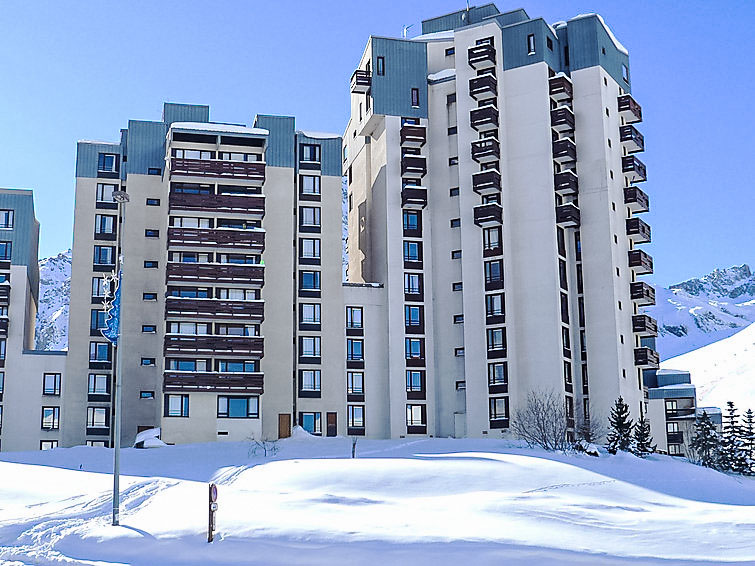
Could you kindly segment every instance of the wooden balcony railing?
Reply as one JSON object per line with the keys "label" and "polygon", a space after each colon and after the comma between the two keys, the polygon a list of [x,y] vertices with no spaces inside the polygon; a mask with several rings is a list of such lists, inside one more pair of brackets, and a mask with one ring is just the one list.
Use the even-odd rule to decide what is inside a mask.
{"label": "wooden balcony railing", "polygon": [[254,181],[259,184],[265,183],[265,162],[251,162],[195,159],[171,158],[171,165],[170,176],[179,175],[197,177],[216,177]]}
{"label": "wooden balcony railing", "polygon": [[194,228],[186,228],[170,227],[168,231],[168,246],[175,246],[240,248],[245,250],[263,252],[265,243],[265,231],[249,230]]}

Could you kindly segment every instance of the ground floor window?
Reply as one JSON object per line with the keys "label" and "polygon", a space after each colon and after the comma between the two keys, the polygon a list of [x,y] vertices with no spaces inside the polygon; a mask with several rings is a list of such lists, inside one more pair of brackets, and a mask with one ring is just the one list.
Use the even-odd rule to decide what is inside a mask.
{"label": "ground floor window", "polygon": [[108,409],[105,407],[87,407],[87,428],[108,428]]}
{"label": "ground floor window", "polygon": [[217,418],[259,418],[259,397],[253,396],[218,396],[217,413]]}
{"label": "ground floor window", "polygon": [[58,440],[44,440],[40,441],[40,450],[50,450],[58,447]]}
{"label": "ground floor window", "polygon": [[164,396],[165,409],[164,414],[167,417],[189,417],[189,395],[182,395],[170,394]]}
{"label": "ground floor window", "polygon": [[508,418],[508,408],[509,403],[507,397],[500,397],[496,398],[489,398],[489,410],[490,420],[495,420],[504,419]]}
{"label": "ground floor window", "polygon": [[353,428],[364,428],[364,405],[348,405],[348,427]]}
{"label": "ground floor window", "polygon": [[681,445],[677,444],[669,444],[668,447],[668,453],[671,455],[681,455],[682,453]]}
{"label": "ground floor window", "polygon": [[422,426],[426,425],[426,406],[417,404],[409,404],[406,406],[407,418],[407,426]]}
{"label": "ground floor window", "polygon": [[107,441],[101,440],[87,440],[86,443],[87,446],[96,447],[107,447]]}
{"label": "ground floor window", "polygon": [[300,415],[300,425],[308,432],[312,434],[321,434],[321,412],[302,412]]}

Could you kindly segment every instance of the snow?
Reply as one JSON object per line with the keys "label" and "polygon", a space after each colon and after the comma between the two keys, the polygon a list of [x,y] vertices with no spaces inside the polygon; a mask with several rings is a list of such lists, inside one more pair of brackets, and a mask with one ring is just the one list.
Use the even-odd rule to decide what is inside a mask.
{"label": "snow", "polygon": [[445,30],[443,31],[435,32],[419,35],[410,39],[413,41],[421,41],[442,40],[446,40],[453,39],[454,35],[454,30]]}
{"label": "snow", "polygon": [[258,128],[251,128],[241,125],[204,122],[175,122],[171,124],[171,129],[192,130],[209,131],[230,133],[254,135],[269,135],[269,130]]}
{"label": "snow", "polygon": [[39,291],[38,310],[36,318],[35,339],[35,350],[62,350],[67,348],[68,342],[68,328],[71,262],[71,249],[54,256],[39,261]]}
{"label": "snow", "polygon": [[300,133],[307,137],[321,139],[334,139],[341,138],[340,134],[312,131],[301,131]]}
{"label": "snow", "polygon": [[[508,441],[466,439],[358,440],[357,459],[350,459],[350,438],[317,438],[297,428],[292,438],[281,441],[275,457],[250,456],[249,443],[221,443],[164,447],[160,450],[123,449],[121,527],[109,526],[112,451],[102,448],[82,447],[0,455],[0,561],[40,564],[224,565],[427,564],[524,565],[550,563],[562,565],[677,564],[755,561],[755,479],[731,477],[666,456],[650,456],[647,461],[628,455],[594,457],[548,453],[517,447]],[[207,544],[207,481],[219,484],[216,542]]]}
{"label": "snow", "polygon": [[456,73],[455,68],[449,68],[440,71],[436,73],[430,74],[428,76],[428,81],[433,82],[440,81],[448,78],[455,77]]}
{"label": "snow", "polygon": [[755,411],[755,324],[751,324],[743,330],[730,337],[677,357],[662,362],[662,367],[685,370],[691,373],[692,383],[696,386],[699,406],[707,405],[725,407],[727,401],[734,401],[741,411],[751,408]]}
{"label": "snow", "polygon": [[617,49],[624,54],[628,56],[629,55],[628,51],[618,40],[614,35],[603,19],[601,15],[594,13],[589,13],[585,14],[581,14],[571,19],[570,21],[588,17],[597,17],[600,22],[604,28],[607,34],[614,44]]}

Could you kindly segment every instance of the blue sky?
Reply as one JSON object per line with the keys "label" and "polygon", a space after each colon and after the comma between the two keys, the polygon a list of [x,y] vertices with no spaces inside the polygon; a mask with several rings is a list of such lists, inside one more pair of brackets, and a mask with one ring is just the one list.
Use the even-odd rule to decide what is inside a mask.
{"label": "blue sky", "polygon": [[[71,246],[75,153],[77,139],[116,140],[129,119],[160,119],[163,101],[210,104],[212,120],[250,123],[255,113],[294,114],[300,128],[341,132],[347,120],[349,79],[369,35],[399,36],[403,25],[415,24],[408,35],[418,34],[420,20],[463,8],[464,1],[291,1],[39,2],[0,0],[0,187],[33,187],[41,230],[40,255],[49,255]],[[630,52],[634,95],[643,107],[648,180],[654,243],[648,248],[656,262],[655,281],[665,285],[721,267],[755,261],[755,204],[752,162],[755,79],[749,55],[755,50],[755,2],[700,2],[532,0],[513,3],[498,1],[500,10],[524,7],[530,15],[553,22],[588,12],[599,12]]]}

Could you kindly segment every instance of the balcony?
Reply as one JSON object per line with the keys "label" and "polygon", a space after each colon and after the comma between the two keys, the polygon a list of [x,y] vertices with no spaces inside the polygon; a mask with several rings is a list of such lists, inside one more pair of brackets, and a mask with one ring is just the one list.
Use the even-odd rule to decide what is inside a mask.
{"label": "balcony", "polygon": [[642,121],[642,110],[640,106],[633,98],[630,94],[626,94],[618,96],[618,109],[619,115],[628,124],[640,122]]}
{"label": "balcony", "polygon": [[479,163],[488,163],[500,160],[500,145],[497,139],[490,137],[472,142],[471,147],[471,155],[473,160]]}
{"label": "balcony", "polygon": [[571,109],[565,106],[560,107],[550,111],[551,123],[551,127],[558,132],[566,132],[573,131],[575,126],[575,120],[574,115]]}
{"label": "balcony", "polygon": [[405,147],[413,147],[420,148],[426,144],[426,126],[415,124],[404,124],[401,126],[400,133],[401,145]]}
{"label": "balcony", "polygon": [[671,409],[667,408],[665,411],[665,415],[667,419],[675,419],[690,418],[694,419],[696,416],[696,410],[694,406],[689,407],[679,407],[675,409]]}
{"label": "balcony", "polygon": [[253,186],[261,187],[265,180],[265,163],[260,161],[252,162],[194,159],[171,158],[170,178],[178,176],[241,180],[252,182]]}
{"label": "balcony", "polygon": [[169,207],[171,211],[176,210],[198,212],[228,211],[252,216],[256,219],[263,219],[265,212],[265,197],[261,195],[210,195],[175,193],[169,193]]}
{"label": "balcony", "polygon": [[640,306],[651,306],[656,304],[655,296],[655,290],[652,286],[645,282],[634,282],[630,284],[630,298]]}
{"label": "balcony", "polygon": [[556,223],[560,226],[571,228],[577,228],[580,224],[580,212],[578,207],[573,203],[567,203],[567,204],[556,206]]}
{"label": "balcony", "polygon": [[207,282],[248,284],[261,287],[264,283],[264,265],[212,264],[167,262],[166,281],[187,282]]}
{"label": "balcony", "polygon": [[473,109],[470,112],[470,125],[478,132],[484,132],[497,129],[499,125],[499,111],[494,107],[489,105]]}
{"label": "balcony", "polygon": [[624,187],[624,202],[630,209],[634,213],[643,213],[649,211],[649,198],[647,194],[638,187]]}
{"label": "balcony", "polygon": [[549,93],[551,99],[558,102],[561,101],[571,99],[573,95],[573,86],[571,80],[565,74],[559,74],[549,79]]}
{"label": "balcony", "polygon": [[163,378],[163,392],[172,392],[200,391],[215,392],[246,393],[263,394],[263,374],[259,372],[251,373],[190,372],[180,371],[165,371]]}
{"label": "balcony", "polygon": [[489,195],[499,193],[501,192],[501,176],[498,170],[494,169],[483,170],[472,175],[472,187],[475,192],[481,195]]}
{"label": "balcony", "polygon": [[164,354],[201,353],[209,354],[216,353],[247,355],[258,357],[264,357],[264,339],[260,337],[221,335],[223,336],[201,336],[177,334],[166,334],[164,342]]}
{"label": "balcony", "polygon": [[626,232],[630,239],[636,244],[649,243],[651,240],[651,229],[649,225],[639,218],[634,217],[626,220]]}
{"label": "balcony", "polygon": [[500,226],[502,223],[502,208],[500,204],[496,203],[488,203],[480,205],[474,207],[474,223],[480,227]]}
{"label": "balcony", "polygon": [[9,320],[7,317],[4,317],[0,318],[0,336],[6,337],[8,334],[9,324]]}
{"label": "balcony", "polygon": [[654,318],[644,314],[637,315],[633,315],[632,320],[633,332],[642,337],[656,337],[658,333],[657,322]]}
{"label": "balcony", "polygon": [[556,193],[565,196],[576,195],[578,192],[578,178],[576,174],[573,170],[566,170],[555,174],[554,175],[554,188]]}
{"label": "balcony", "polygon": [[627,178],[632,182],[637,182],[646,181],[647,178],[646,167],[636,156],[632,155],[622,156],[622,171]]}
{"label": "balcony", "polygon": [[402,155],[401,166],[402,176],[418,178],[421,178],[425,176],[427,172],[427,168],[426,157],[419,155]]}
{"label": "balcony", "polygon": [[174,297],[166,297],[165,314],[166,318],[203,318],[236,319],[258,323],[264,321],[264,301],[259,300],[253,301],[237,301],[221,299],[201,299]]}
{"label": "balcony", "polygon": [[427,190],[425,187],[415,186],[405,186],[401,191],[402,208],[417,209],[421,209],[427,207]]}
{"label": "balcony", "polygon": [[186,228],[170,227],[168,231],[168,246],[216,247],[225,248],[238,248],[251,252],[261,253],[265,246],[265,232],[261,230],[226,229],[192,228]]}
{"label": "balcony", "polygon": [[496,63],[496,52],[494,46],[486,43],[484,44],[473,46],[468,48],[468,63],[473,69],[478,70],[494,67]]}
{"label": "balcony", "polygon": [[566,138],[555,140],[552,143],[553,159],[558,163],[563,165],[563,164],[576,161],[577,158],[576,147],[575,143],[570,139]]}
{"label": "balcony", "polygon": [[497,96],[498,92],[497,87],[497,78],[492,74],[486,74],[482,75],[476,76],[469,80],[469,95],[476,100],[478,100]]}
{"label": "balcony", "polygon": [[0,306],[9,306],[9,303],[11,287],[6,284],[4,285],[0,285]]}
{"label": "balcony", "polygon": [[620,141],[623,147],[626,148],[627,152],[631,154],[644,151],[644,136],[632,125],[625,125],[620,127]]}
{"label": "balcony", "polygon": [[659,368],[659,354],[650,348],[646,347],[634,348],[634,354],[635,366],[642,368]]}
{"label": "balcony", "polygon": [[365,94],[369,92],[371,87],[371,73],[357,68],[352,75],[351,80],[351,93],[358,94]]}
{"label": "balcony", "polygon": [[649,274],[653,272],[653,261],[651,256],[642,250],[629,250],[628,253],[629,265],[638,275]]}

